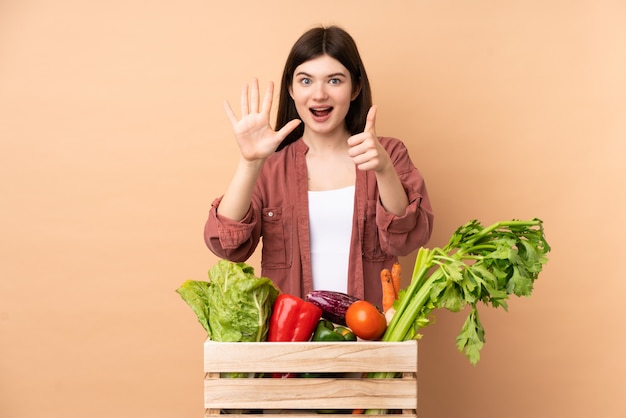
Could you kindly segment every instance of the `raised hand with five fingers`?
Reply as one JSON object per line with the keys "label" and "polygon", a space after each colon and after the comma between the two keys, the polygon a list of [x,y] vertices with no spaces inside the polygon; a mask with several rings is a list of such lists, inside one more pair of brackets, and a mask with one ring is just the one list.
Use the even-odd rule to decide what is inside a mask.
{"label": "raised hand with five fingers", "polygon": [[238,119],[228,102],[224,102],[226,113],[231,123],[243,159],[250,162],[259,160],[263,160],[273,153],[285,137],[302,122],[296,119],[291,121],[279,130],[275,132],[270,125],[270,113],[272,104],[274,84],[269,82],[262,103],[260,99],[258,79],[253,79],[251,86],[243,85],[241,93],[241,117]]}
{"label": "raised hand with five fingers", "polygon": [[244,85],[241,92],[241,117],[238,119],[228,102],[224,103],[226,113],[231,123],[241,153],[241,157],[234,175],[219,205],[219,214],[234,220],[241,220],[250,208],[251,198],[255,183],[266,159],[274,152],[284,138],[300,124],[301,120],[292,120],[279,130],[275,132],[270,125],[270,114],[273,96],[273,83],[269,83],[261,105],[258,80],[254,79],[250,86]]}

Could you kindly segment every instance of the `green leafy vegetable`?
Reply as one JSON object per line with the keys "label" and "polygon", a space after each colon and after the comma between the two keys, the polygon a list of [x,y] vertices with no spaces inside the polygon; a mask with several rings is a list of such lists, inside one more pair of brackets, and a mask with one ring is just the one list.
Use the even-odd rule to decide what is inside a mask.
{"label": "green leafy vegetable", "polygon": [[485,332],[478,317],[477,304],[481,302],[494,308],[501,307],[506,310],[508,295],[530,296],[534,283],[546,262],[550,248],[544,236],[543,223],[538,218],[527,221],[515,220],[499,222],[484,228],[478,221],[473,220],[458,228],[443,248],[419,249],[411,283],[407,289],[401,291],[398,299],[394,305],[396,311],[382,340],[387,341],[403,341],[419,337],[418,329],[428,323],[428,317],[433,309],[444,308],[456,313],[469,304],[471,310],[457,338],[457,348],[465,353],[471,363],[475,365],[480,360],[480,351],[485,341]]}
{"label": "green leafy vegetable", "polygon": [[210,313],[208,297],[209,291],[209,283],[205,281],[186,280],[176,291],[191,308],[196,315],[199,322],[207,332],[210,338],[211,333],[209,323],[209,313]]}
{"label": "green leafy vegetable", "polygon": [[269,278],[256,277],[252,267],[244,263],[235,263],[225,260],[221,260],[209,270],[209,282],[188,280],[181,285],[176,291],[192,309],[211,340],[226,342],[244,342],[265,341],[273,304],[278,294],[279,290]]}
{"label": "green leafy vegetable", "polygon": [[[507,299],[512,294],[518,296],[530,296],[534,283],[546,262],[550,248],[544,236],[543,223],[539,218],[527,221],[517,220],[499,222],[484,228],[478,221],[473,220],[458,228],[444,247],[431,249],[421,248],[418,252],[411,282],[408,288],[401,290],[394,305],[395,313],[381,341],[403,341],[420,338],[419,329],[429,324],[429,315],[435,309],[444,308],[456,313],[466,306],[472,308],[456,340],[457,348],[466,355],[472,365],[476,365],[485,342],[485,331],[479,319],[477,304],[482,303],[507,310]],[[368,377],[381,378],[393,378],[396,373],[372,373]],[[380,414],[386,411],[368,409],[365,414]]]}

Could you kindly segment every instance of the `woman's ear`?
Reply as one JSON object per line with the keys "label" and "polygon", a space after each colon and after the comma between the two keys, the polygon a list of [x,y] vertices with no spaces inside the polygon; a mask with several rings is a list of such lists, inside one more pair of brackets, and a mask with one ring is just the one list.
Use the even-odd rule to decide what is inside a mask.
{"label": "woman's ear", "polygon": [[353,92],[351,97],[351,101],[353,101],[359,96],[361,92],[362,86],[361,82],[359,80],[358,84],[356,84]]}

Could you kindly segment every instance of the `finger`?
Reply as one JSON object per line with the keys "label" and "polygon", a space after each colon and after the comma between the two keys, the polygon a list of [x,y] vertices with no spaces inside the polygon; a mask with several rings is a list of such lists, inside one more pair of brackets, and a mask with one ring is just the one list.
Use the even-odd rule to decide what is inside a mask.
{"label": "finger", "polygon": [[352,158],[353,162],[357,167],[361,168],[371,160],[365,155],[363,153],[362,155],[356,156]]}
{"label": "finger", "polygon": [[300,125],[301,121],[302,120],[294,119],[289,122],[282,127],[277,133],[278,135],[281,139],[281,141],[285,138],[295,129]]}
{"label": "finger", "polygon": [[248,114],[249,113],[248,98],[248,86],[249,85],[245,84],[242,86],[240,99],[241,105],[241,113],[242,117]]}
{"label": "finger", "polygon": [[224,108],[228,117],[230,121],[233,126],[238,122],[237,118],[228,101],[224,100]]}
{"label": "finger", "polygon": [[366,122],[365,126],[364,131],[365,132],[372,130],[375,131],[375,122],[376,118],[377,108],[374,104],[374,106],[370,107],[366,118]]}
{"label": "finger", "polygon": [[252,113],[258,113],[259,109],[259,86],[258,79],[254,78],[252,82],[250,97],[250,105],[251,109],[250,109]]}
{"label": "finger", "polygon": [[371,149],[368,145],[364,136],[365,135],[357,135],[351,138],[353,143],[348,145],[351,147],[348,150],[348,155],[354,159],[358,157],[362,158],[366,158],[371,153]]}
{"label": "finger", "polygon": [[270,111],[273,99],[273,94],[274,86],[273,82],[269,82],[267,87],[266,90],[261,110],[262,113],[269,113]]}
{"label": "finger", "polygon": [[368,170],[373,168],[377,166],[380,159],[377,153],[373,152],[371,149],[362,153],[352,156],[352,160],[357,167],[362,170]]}
{"label": "finger", "polygon": [[352,156],[353,152],[354,154],[353,148],[362,142],[362,139],[360,139],[360,134],[359,134],[349,137],[347,142],[350,148],[349,151],[349,155]]}

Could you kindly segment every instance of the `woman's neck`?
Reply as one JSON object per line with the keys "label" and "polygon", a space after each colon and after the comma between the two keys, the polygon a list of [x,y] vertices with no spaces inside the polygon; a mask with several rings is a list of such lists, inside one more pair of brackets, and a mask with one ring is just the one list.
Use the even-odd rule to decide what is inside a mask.
{"label": "woman's neck", "polygon": [[349,131],[342,130],[335,133],[324,134],[320,134],[312,132],[307,132],[305,128],[303,135],[303,140],[309,148],[309,153],[313,155],[317,155],[321,156],[326,155],[331,155],[339,153],[345,153],[349,147],[348,146],[347,141],[350,136]]}
{"label": "woman's neck", "polygon": [[308,190],[313,191],[332,190],[349,186],[355,184],[356,176],[355,166],[348,154],[348,149],[347,144],[342,147],[338,145],[334,146],[321,146],[317,148],[309,149],[306,155],[307,170]]}

